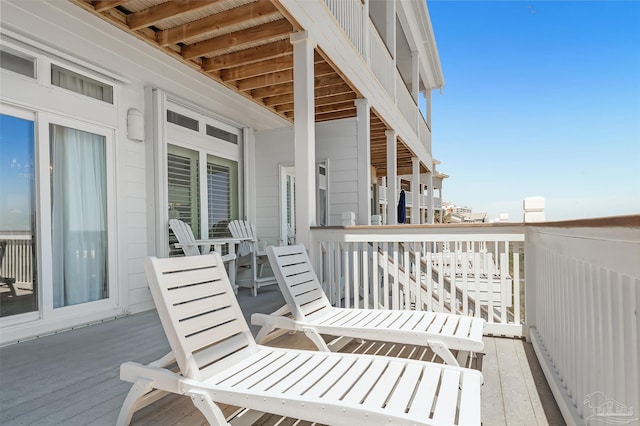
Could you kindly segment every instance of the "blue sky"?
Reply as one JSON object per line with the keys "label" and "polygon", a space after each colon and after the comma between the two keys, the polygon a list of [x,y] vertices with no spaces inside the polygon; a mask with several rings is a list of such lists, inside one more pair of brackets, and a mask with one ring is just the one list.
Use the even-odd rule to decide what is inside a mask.
{"label": "blue sky", "polygon": [[449,175],[443,186],[443,200],[472,207],[474,212],[487,212],[490,219],[507,212],[511,221],[522,221],[522,200],[529,196],[545,196],[547,221],[640,213],[640,2],[590,1],[492,1],[459,1],[429,0],[428,4],[446,84],[441,95],[435,90],[432,103],[433,155],[443,163],[437,169]]}

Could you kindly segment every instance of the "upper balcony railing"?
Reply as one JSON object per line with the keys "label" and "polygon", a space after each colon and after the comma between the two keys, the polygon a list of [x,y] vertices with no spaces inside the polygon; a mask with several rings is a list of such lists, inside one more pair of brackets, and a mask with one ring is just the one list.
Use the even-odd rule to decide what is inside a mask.
{"label": "upper balcony railing", "polygon": [[417,105],[399,73],[396,69],[396,85],[397,105],[403,115],[415,133],[419,134],[417,122],[418,115],[419,113]]}
{"label": "upper balcony railing", "polygon": [[426,123],[418,118],[420,113],[417,105],[403,81],[396,67],[395,62],[381,36],[366,12],[362,1],[356,0],[323,0],[344,31],[349,39],[367,63],[385,91],[396,105],[411,128],[431,154],[431,133]]}
{"label": "upper balcony railing", "polygon": [[323,228],[313,229],[311,251],[319,276],[331,301],[338,306],[390,309],[430,310],[486,318],[485,334],[529,337],[559,407],[568,424],[585,424],[596,418],[618,419],[628,424],[637,422],[640,417],[640,319],[640,215],[569,222],[528,225],[460,225]]}

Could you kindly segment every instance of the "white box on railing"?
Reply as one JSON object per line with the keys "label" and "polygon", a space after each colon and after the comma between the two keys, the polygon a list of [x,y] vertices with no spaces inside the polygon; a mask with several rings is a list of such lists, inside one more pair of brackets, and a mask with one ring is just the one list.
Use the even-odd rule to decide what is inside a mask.
{"label": "white box on railing", "polygon": [[545,201],[544,197],[526,197],[523,202],[523,208],[525,212],[539,212],[544,211],[545,207]]}
{"label": "white box on railing", "polygon": [[356,222],[355,217],[355,213],[353,212],[343,212],[342,215],[342,225],[345,226],[354,226]]}
{"label": "white box on railing", "polygon": [[534,211],[532,212],[528,211],[524,213],[524,221],[525,223],[538,222],[545,222],[546,220],[545,216],[545,212],[541,211]]}

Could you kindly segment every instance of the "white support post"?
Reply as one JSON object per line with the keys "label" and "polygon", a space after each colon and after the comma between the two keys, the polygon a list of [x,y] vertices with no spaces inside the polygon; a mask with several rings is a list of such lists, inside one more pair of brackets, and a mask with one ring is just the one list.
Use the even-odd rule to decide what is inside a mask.
{"label": "white support post", "polygon": [[355,100],[357,111],[357,152],[358,158],[357,162],[358,178],[358,214],[357,223],[360,225],[371,225],[371,211],[370,188],[371,184],[370,137],[370,105],[368,99],[364,98]]}
{"label": "white support post", "polygon": [[386,130],[385,132],[387,140],[387,215],[388,224],[398,224],[397,217],[397,206],[399,196],[397,174],[397,153],[396,149],[397,139],[395,130]]}
{"label": "white support post", "polygon": [[431,90],[427,90],[426,95],[426,105],[427,123],[428,127],[431,131],[432,128],[431,126],[432,106],[432,94]]}
{"label": "white support post", "polygon": [[253,128],[245,127],[243,130],[243,168],[243,185],[240,187],[244,188],[244,211],[246,219],[251,223],[255,224],[257,216],[256,205],[256,200],[255,153],[255,137]]}
{"label": "white support post", "polygon": [[420,180],[420,161],[418,157],[412,157],[412,182],[411,186],[412,196],[412,200],[413,206],[411,210],[411,224],[420,224],[421,211],[420,202],[421,188],[422,186]]}
{"label": "white support post", "polygon": [[427,171],[426,175],[427,193],[427,224],[434,224],[434,201],[433,174],[431,171]]}
{"label": "white support post", "polygon": [[315,128],[314,105],[314,52],[315,44],[310,40],[306,30],[291,34],[291,42],[293,46],[294,70],[294,156],[295,160],[296,234],[296,241],[303,244],[307,247],[311,248],[311,235],[310,228],[316,224],[316,212],[315,153]]}

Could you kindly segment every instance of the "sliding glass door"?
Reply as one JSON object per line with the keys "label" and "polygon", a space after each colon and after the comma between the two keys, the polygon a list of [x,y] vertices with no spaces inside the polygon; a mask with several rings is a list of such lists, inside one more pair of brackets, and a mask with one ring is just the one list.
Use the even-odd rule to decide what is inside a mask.
{"label": "sliding glass door", "polygon": [[35,164],[34,115],[30,113],[17,113],[16,115],[0,114],[0,317],[6,317],[38,310],[38,284],[35,272],[37,268],[34,248],[36,239],[35,208]]}
{"label": "sliding glass door", "polygon": [[50,124],[50,151],[53,273],[53,307],[57,308],[109,298],[108,281],[107,205],[106,164],[106,145],[104,136],[59,125]]}

